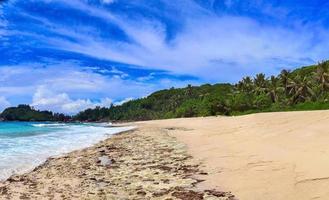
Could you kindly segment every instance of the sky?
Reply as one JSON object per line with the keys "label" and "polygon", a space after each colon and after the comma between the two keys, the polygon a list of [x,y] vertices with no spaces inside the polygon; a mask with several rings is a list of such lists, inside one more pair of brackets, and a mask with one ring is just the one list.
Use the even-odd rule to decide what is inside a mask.
{"label": "sky", "polygon": [[117,105],[129,100],[146,96],[157,90],[173,87],[183,87],[188,84],[197,85],[208,83],[228,82],[233,83],[245,76],[263,72],[269,75],[277,74],[283,69],[291,69],[328,59],[329,51],[329,2],[322,0],[249,0],[97,0],[0,0],[0,110],[23,103],[31,105],[38,109],[73,114],[85,109],[97,106],[109,106],[113,103]]}

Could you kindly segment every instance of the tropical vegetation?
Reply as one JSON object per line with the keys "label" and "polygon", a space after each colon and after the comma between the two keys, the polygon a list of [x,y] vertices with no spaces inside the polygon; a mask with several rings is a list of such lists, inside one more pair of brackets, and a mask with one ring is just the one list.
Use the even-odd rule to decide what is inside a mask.
{"label": "tropical vegetation", "polygon": [[303,67],[292,71],[286,70],[282,70],[279,75],[267,77],[262,73],[257,74],[253,77],[247,76],[243,78],[236,84],[223,83],[214,85],[206,84],[199,86],[195,86],[189,85],[184,88],[172,88],[155,92],[147,97],[129,101],[121,105],[112,105],[109,107],[98,107],[91,109],[84,110],[76,115],[70,117],[63,114],[53,113],[49,111],[39,111],[27,105],[22,105],[5,109],[0,116],[3,120],[30,121],[130,121],[174,118],[185,117],[194,117],[220,115],[238,115],[259,112],[290,111],[295,110],[306,110],[329,109],[329,61],[325,61],[312,66]]}
{"label": "tropical vegetation", "polygon": [[50,111],[39,111],[28,105],[19,105],[16,107],[11,107],[7,108],[2,112],[0,116],[2,120],[7,121],[68,121],[72,118],[69,116],[63,115],[65,114],[54,113]]}
{"label": "tropical vegetation", "polygon": [[158,91],[145,98],[138,99],[130,101],[118,106],[112,106],[109,108],[104,108],[98,107],[94,109],[88,109],[74,116],[74,120],[89,121],[99,121],[103,120],[120,121],[162,119],[184,117],[193,117],[217,115],[236,115],[259,112],[274,111],[304,110],[329,109],[329,61],[325,61],[312,66],[300,68],[293,71],[286,70],[282,70],[279,75],[267,77],[261,72],[254,77],[246,76],[236,84],[221,84],[194,86],[189,85],[185,88],[174,88]]}

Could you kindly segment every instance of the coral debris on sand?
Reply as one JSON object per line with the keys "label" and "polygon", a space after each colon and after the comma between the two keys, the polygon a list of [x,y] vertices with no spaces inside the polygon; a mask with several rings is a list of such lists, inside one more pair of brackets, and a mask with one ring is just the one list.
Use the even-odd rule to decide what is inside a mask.
{"label": "coral debris on sand", "polygon": [[200,174],[206,175],[207,173],[199,171],[197,164],[193,163],[191,158],[186,152],[185,147],[167,134],[165,129],[142,127],[136,130],[116,135],[92,147],[70,153],[61,157],[48,159],[48,161],[31,172],[23,175],[16,175],[11,177],[6,181],[0,184],[0,199],[168,199],[196,200],[203,199],[213,200],[217,199],[226,200],[234,199],[234,196],[229,193],[211,190],[201,191],[197,191],[195,185],[202,180],[195,179],[193,175]]}

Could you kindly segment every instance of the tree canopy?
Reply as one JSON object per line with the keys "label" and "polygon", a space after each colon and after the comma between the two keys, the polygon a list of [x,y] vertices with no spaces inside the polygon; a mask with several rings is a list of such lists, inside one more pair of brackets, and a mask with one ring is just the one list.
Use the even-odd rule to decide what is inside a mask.
{"label": "tree canopy", "polygon": [[300,68],[293,71],[286,70],[282,70],[279,75],[267,77],[262,73],[258,74],[253,77],[248,76],[241,79],[238,83],[234,84],[225,83],[212,85],[206,84],[199,86],[195,86],[189,85],[184,88],[172,88],[155,92],[147,97],[129,101],[121,105],[106,107],[101,107],[91,108],[83,111],[74,116],[70,117],[48,111],[39,111],[27,105],[22,105],[5,109],[0,116],[5,120],[30,121],[66,121],[70,120],[79,121],[130,121],[190,117],[221,115],[238,115],[257,112],[278,111],[301,110],[329,109],[329,61],[324,61],[316,65]]}
{"label": "tree canopy", "polygon": [[63,114],[55,113],[54,113],[50,111],[39,111],[28,105],[19,105],[16,107],[11,107],[7,108],[2,112],[0,116],[3,120],[8,121],[66,121],[70,120],[70,117]]}
{"label": "tree canopy", "polygon": [[142,120],[161,119],[183,117],[192,117],[218,115],[235,115],[258,112],[273,111],[298,110],[329,109],[329,62],[325,61],[316,65],[300,68],[293,71],[284,70],[277,76],[266,77],[263,73],[258,74],[254,77],[246,76],[236,84],[221,84],[194,86],[189,85],[185,88],[174,88],[158,91],[145,98],[138,99],[130,101],[119,106],[113,106],[109,108],[102,108],[88,109],[76,115],[73,119],[84,121],[90,121],[109,120],[113,121],[120,120]]}

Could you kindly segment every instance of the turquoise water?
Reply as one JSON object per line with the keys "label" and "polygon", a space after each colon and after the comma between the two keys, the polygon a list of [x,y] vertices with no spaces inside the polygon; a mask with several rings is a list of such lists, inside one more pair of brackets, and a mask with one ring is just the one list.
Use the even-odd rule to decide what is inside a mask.
{"label": "turquoise water", "polygon": [[44,162],[48,157],[55,156],[92,145],[106,138],[112,134],[131,129],[131,127],[122,127],[120,128],[108,127],[108,124],[82,124],[49,123],[12,122],[11,122],[0,122],[0,180],[6,179],[11,175],[15,173],[22,173],[31,170],[38,165]]}

